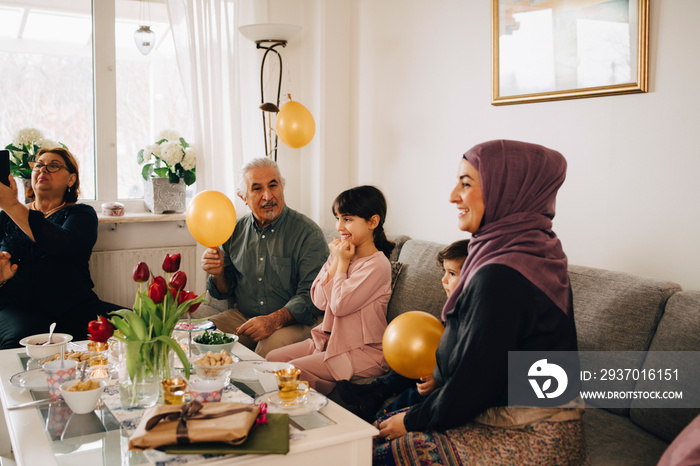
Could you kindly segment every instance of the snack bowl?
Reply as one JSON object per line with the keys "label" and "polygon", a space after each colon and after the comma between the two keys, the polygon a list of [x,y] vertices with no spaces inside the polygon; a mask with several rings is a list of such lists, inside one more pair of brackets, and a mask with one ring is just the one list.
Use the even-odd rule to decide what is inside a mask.
{"label": "snack bowl", "polygon": [[258,380],[265,392],[269,392],[278,390],[278,385],[276,373],[279,370],[288,368],[293,369],[294,367],[292,364],[280,362],[265,362],[264,364],[254,367],[254,371],[258,378]]}
{"label": "snack bowl", "polygon": [[79,380],[73,380],[63,383],[60,387],[61,394],[68,405],[75,414],[86,414],[94,411],[101,397],[107,382],[103,380],[97,380],[91,379],[98,383],[98,388],[82,391],[71,391],[69,388],[79,383]]}
{"label": "snack bowl", "polygon": [[194,364],[195,370],[197,375],[204,379],[211,380],[217,379],[226,380],[226,378],[230,376],[233,367],[233,363],[220,365],[211,365],[199,364],[195,362]]}
{"label": "snack bowl", "polygon": [[217,353],[209,352],[200,356],[193,361],[193,364],[197,377],[210,380],[215,379],[221,379],[225,380],[231,373],[234,364],[232,356],[227,352],[221,351]]}
{"label": "snack bowl", "polygon": [[197,401],[201,403],[214,402],[220,402],[225,384],[225,380],[219,379],[214,380],[198,380],[190,382],[189,387],[190,401]]}
{"label": "snack bowl", "polygon": [[238,341],[239,337],[234,334],[229,334],[221,332],[209,332],[212,333],[222,334],[228,337],[233,339],[233,341],[227,343],[219,344],[205,344],[197,342],[198,338],[202,337],[203,333],[199,335],[193,339],[193,342],[200,353],[201,354],[205,354],[209,351],[212,351],[213,353],[217,353],[223,350],[230,354],[235,343]]}
{"label": "snack bowl", "polygon": [[60,352],[62,347],[72,340],[72,335],[61,333],[54,333],[51,338],[52,343],[43,346],[44,342],[48,341],[49,333],[44,333],[26,337],[20,340],[20,345],[25,346],[27,355],[31,358],[38,359],[46,358]]}

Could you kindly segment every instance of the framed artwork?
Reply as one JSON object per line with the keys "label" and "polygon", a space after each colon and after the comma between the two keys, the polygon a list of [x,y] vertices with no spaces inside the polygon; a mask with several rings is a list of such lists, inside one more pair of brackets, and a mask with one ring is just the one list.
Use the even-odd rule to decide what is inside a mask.
{"label": "framed artwork", "polygon": [[493,0],[493,105],[503,105],[643,92],[648,91],[648,60],[649,0]]}

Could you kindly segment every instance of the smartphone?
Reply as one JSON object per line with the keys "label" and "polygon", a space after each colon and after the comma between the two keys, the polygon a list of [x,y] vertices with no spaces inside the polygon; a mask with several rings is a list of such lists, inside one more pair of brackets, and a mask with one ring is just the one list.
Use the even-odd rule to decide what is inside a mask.
{"label": "smartphone", "polygon": [[0,150],[0,181],[4,184],[9,187],[10,183],[9,184],[10,164],[10,150]]}

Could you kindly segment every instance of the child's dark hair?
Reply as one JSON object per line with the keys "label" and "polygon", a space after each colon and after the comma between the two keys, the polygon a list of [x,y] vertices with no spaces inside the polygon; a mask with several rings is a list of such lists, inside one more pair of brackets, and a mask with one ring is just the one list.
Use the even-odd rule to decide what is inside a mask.
{"label": "child's dark hair", "polygon": [[442,267],[444,260],[461,260],[466,259],[468,254],[467,250],[469,242],[469,239],[461,240],[452,243],[438,253],[437,257],[437,261],[440,267]]}
{"label": "child's dark hair", "polygon": [[378,215],[379,219],[378,225],[373,231],[373,239],[375,247],[389,258],[395,244],[387,239],[383,227],[386,218],[387,208],[386,200],[382,192],[376,187],[367,185],[363,185],[346,190],[337,196],[332,205],[332,211],[335,216],[345,215],[356,216],[369,221],[374,215]]}

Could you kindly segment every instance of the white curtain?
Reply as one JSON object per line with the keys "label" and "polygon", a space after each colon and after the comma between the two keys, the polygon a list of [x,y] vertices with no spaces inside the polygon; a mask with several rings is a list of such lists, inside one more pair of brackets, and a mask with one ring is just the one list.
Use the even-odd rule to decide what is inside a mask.
{"label": "white curtain", "polygon": [[[243,162],[243,151],[241,103],[241,71],[251,68],[242,64],[239,43],[242,39],[237,30],[240,24],[248,24],[254,12],[247,1],[219,0],[167,0],[166,2],[176,48],[178,63],[188,102],[193,115],[195,134],[195,146],[198,152],[197,167],[197,183],[198,191],[209,189],[221,191],[234,200],[236,175]],[[245,60],[249,59],[249,55],[244,53]]]}
{"label": "white curtain", "polygon": [[[244,161],[243,153],[244,137],[243,122],[250,120],[247,116],[243,118],[241,109],[249,106],[249,92],[242,93],[242,89],[250,89],[249,77],[250,63],[255,57],[248,52],[240,53],[238,25],[253,23],[257,7],[253,0],[166,0],[169,18],[173,33],[179,69],[190,109],[193,113],[194,133],[193,145],[197,151],[197,191],[216,190],[227,195],[234,203],[239,216],[246,212],[244,205],[235,193],[237,174]],[[205,274],[199,267],[195,283],[201,293],[206,278]],[[204,248],[199,246],[200,257]]]}

